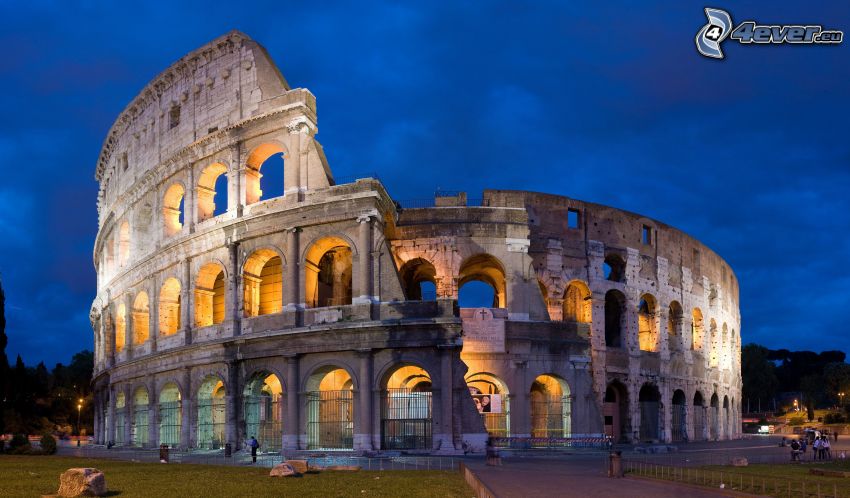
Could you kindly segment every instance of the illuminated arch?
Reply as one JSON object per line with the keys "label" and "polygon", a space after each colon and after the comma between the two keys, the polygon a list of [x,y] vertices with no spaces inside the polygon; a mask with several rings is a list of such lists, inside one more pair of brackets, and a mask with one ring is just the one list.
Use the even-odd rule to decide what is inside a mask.
{"label": "illuminated arch", "polygon": [[[507,384],[497,376],[486,372],[478,372],[467,375],[465,380],[478,412],[482,417],[488,434],[495,437],[509,437],[511,433],[510,408],[510,394]],[[485,396],[489,401],[489,411],[484,402]]]}
{"label": "illuminated arch", "polygon": [[307,401],[307,449],[353,449],[353,423],[354,413],[353,390],[354,385],[352,377],[345,369],[329,365],[316,369],[307,379],[305,396]]}
{"label": "illuminated arch", "polygon": [[133,345],[139,345],[143,344],[148,340],[150,333],[150,320],[149,299],[146,292],[139,292],[134,301],[132,313],[133,315]]}
{"label": "illuminated arch", "polygon": [[147,446],[149,438],[149,393],[145,387],[141,386],[135,389],[133,396],[133,420],[131,430],[131,441],[133,445],[141,447]]}
{"label": "illuminated arch", "polygon": [[315,241],[310,247],[305,256],[305,295],[308,306],[313,307],[335,306],[352,304],[352,248],[347,241],[335,236],[328,236]]}
{"label": "illuminated arch", "polygon": [[243,267],[244,307],[244,313],[246,317],[250,317],[278,313],[282,310],[282,276],[283,266],[282,259],[276,251],[267,248],[257,250],[247,258]]}
{"label": "illuminated arch", "polygon": [[166,280],[161,289],[159,303],[159,326],[160,334],[166,336],[176,333],[181,327],[181,284],[177,279],[172,277]]}
{"label": "illuminated arch", "polygon": [[507,304],[505,270],[501,262],[495,257],[489,254],[481,253],[466,258],[461,265],[458,276],[458,289],[459,297],[463,286],[472,281],[479,281],[488,285],[493,289],[494,295],[493,302],[491,307],[496,308],[505,308]]}
{"label": "illuminated arch", "polygon": [[221,379],[213,375],[206,376],[198,389],[197,396],[197,447],[208,449],[217,449],[224,446],[226,414],[225,387]]}
{"label": "illuminated arch", "polygon": [[[197,196],[198,222],[214,217],[216,212],[216,185],[221,175],[225,175],[225,182],[227,182],[227,167],[221,163],[213,163],[206,167],[202,172],[199,178],[196,191]],[[226,189],[222,193],[226,196],[222,199],[218,200],[224,203],[225,209],[227,205]]]}
{"label": "illuminated arch", "polygon": [[405,294],[408,300],[423,300],[428,293],[429,287],[433,289],[436,298],[436,268],[432,263],[422,258],[414,258],[404,263],[400,269],[399,274],[404,287]]}
{"label": "illuminated arch", "polygon": [[182,230],[185,217],[185,209],[184,200],[185,190],[182,184],[174,183],[167,189],[163,199],[163,216],[165,232],[167,236],[175,235]]}
{"label": "illuminated arch", "polygon": [[650,294],[646,293],[641,296],[638,306],[638,337],[640,349],[643,351],[655,352],[658,348],[658,333],[655,320],[657,311],[657,303],[654,297]]}
{"label": "illuminated arch", "polygon": [[165,444],[171,447],[176,447],[180,442],[182,426],[182,396],[178,385],[174,382],[167,382],[160,391],[159,398],[159,440],[160,444]]}
{"label": "illuminated arch", "polygon": [[683,315],[683,311],[682,306],[675,300],[670,302],[668,309],[667,325],[668,335],[668,349],[671,351],[679,351],[684,349],[684,343],[685,339],[682,333]]}
{"label": "illuminated arch", "polygon": [[119,243],[118,252],[119,266],[124,267],[129,262],[130,254],[130,224],[125,220],[120,226],[119,231]]}
{"label": "illuminated arch", "polygon": [[549,374],[537,376],[532,385],[530,392],[532,437],[569,437],[571,433],[571,405],[569,385],[560,377]]}
{"label": "illuminated arch", "polygon": [[694,308],[692,311],[692,350],[699,351],[703,350],[704,344],[704,324],[702,312],[699,308]]}
{"label": "illuminated arch", "polygon": [[201,267],[198,273],[195,289],[195,322],[197,327],[204,327],[222,323],[225,317],[225,298],[226,294],[225,273],[223,268],[219,263],[211,262]]}
{"label": "illuminated arch", "polygon": [[576,280],[569,283],[564,295],[564,311],[563,316],[565,321],[574,321],[580,323],[592,323],[592,295],[590,290],[584,282]]}
{"label": "illuminated arch", "polygon": [[115,322],[115,348],[116,352],[122,352],[126,345],[126,305],[122,302],[117,306]]}
{"label": "illuminated arch", "polygon": [[282,144],[269,142],[258,145],[251,151],[246,162],[247,166],[245,171],[246,185],[246,204],[250,205],[263,199],[262,181],[261,180],[263,175],[260,171],[266,161],[271,157],[277,155],[282,155],[284,159],[289,156]]}
{"label": "illuminated arch", "polygon": [[279,377],[275,374],[265,370],[254,373],[247,382],[243,392],[243,405],[245,438],[255,437],[263,448],[270,450],[280,450],[282,446],[282,437],[283,405],[282,400],[283,388]]}
{"label": "illuminated arch", "polygon": [[381,449],[390,450],[413,449],[432,449],[432,382],[429,373],[419,366],[404,364],[397,366],[385,375],[382,387],[381,406]]}

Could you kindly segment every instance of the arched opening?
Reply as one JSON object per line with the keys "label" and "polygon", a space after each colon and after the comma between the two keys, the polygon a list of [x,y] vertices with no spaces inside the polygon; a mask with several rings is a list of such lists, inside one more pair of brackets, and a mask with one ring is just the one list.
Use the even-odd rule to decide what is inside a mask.
{"label": "arched opening", "polygon": [[700,351],[703,349],[704,339],[704,329],[703,316],[699,308],[694,308],[692,312],[692,349],[696,351]]}
{"label": "arched opening", "polygon": [[432,445],[432,383],[429,373],[418,366],[408,365],[397,367],[385,381],[382,395],[381,416],[381,449],[389,450],[412,449],[430,449]]}
{"label": "arched opening", "polygon": [[710,432],[710,440],[715,441],[719,439],[719,399],[716,393],[714,393],[711,398],[710,403],[710,407],[708,413],[708,420]]}
{"label": "arched opening", "polygon": [[246,260],[243,271],[244,301],[244,312],[246,317],[250,317],[278,313],[282,311],[282,273],[283,269],[281,257],[274,251],[270,249],[261,249],[256,251]]}
{"label": "arched opening", "polygon": [[315,242],[307,253],[305,269],[306,276],[305,293],[308,305],[312,307],[339,306],[350,305],[352,301],[352,251],[347,242],[340,238],[334,237],[325,237]]}
{"label": "arched opening", "polygon": [[222,381],[216,376],[207,376],[198,390],[197,401],[197,447],[204,449],[218,449],[224,447],[225,421],[226,414],[225,389]]}
{"label": "arched opening", "polygon": [[405,294],[408,300],[436,300],[436,270],[433,264],[421,258],[415,258],[404,263],[399,272],[404,288]]}
{"label": "arched opening", "polygon": [[115,432],[113,436],[113,440],[116,445],[120,446],[125,444],[125,437],[124,439],[126,423],[126,398],[123,392],[116,393],[115,406]]}
{"label": "arched opening", "polygon": [[197,189],[197,197],[198,221],[202,221],[227,212],[227,190],[228,182],[227,167],[223,164],[217,162],[206,167],[202,172],[199,179]]}
{"label": "arched opening", "polygon": [[651,384],[644,384],[639,393],[639,403],[641,419],[639,433],[639,439],[642,441],[655,441],[659,440],[660,412],[660,394],[657,387]]}
{"label": "arched opening", "polygon": [[655,298],[650,294],[643,294],[639,300],[638,311],[638,337],[640,350],[644,351],[653,352],[657,351],[658,340],[658,336],[656,324],[656,316],[657,304]]}
{"label": "arched opening", "polygon": [[623,442],[627,440],[629,432],[628,427],[628,392],[625,386],[617,380],[608,384],[603,401],[603,407],[604,429],[606,435],[612,438],[613,442]]}
{"label": "arched opening", "polygon": [[247,167],[245,171],[246,189],[246,204],[250,205],[261,200],[282,196],[284,192],[284,150],[280,145],[272,143],[264,143],[255,148],[249,155],[247,161]]}
{"label": "arched opening", "polygon": [[316,372],[308,378],[306,395],[307,405],[307,450],[353,450],[353,382],[349,374],[343,368],[326,367]]}
{"label": "arched opening", "polygon": [[279,451],[282,447],[282,422],[283,418],[282,385],[279,378],[274,374],[265,371],[254,374],[246,385],[243,394],[244,419],[245,427],[245,439],[256,437],[262,449],[269,451]]}
{"label": "arched opening", "polygon": [[141,447],[147,446],[148,442],[149,428],[149,396],[147,390],[143,387],[139,387],[134,391],[133,400],[133,423],[131,429],[131,441],[134,446]]}
{"label": "arched opening", "polygon": [[719,341],[720,337],[718,333],[717,326],[715,320],[711,318],[710,322],[709,339],[710,344],[709,363],[709,367],[716,368],[719,364]]}
{"label": "arched opening", "polygon": [[205,327],[223,323],[225,316],[225,300],[226,290],[224,269],[217,263],[207,263],[200,270],[197,277],[195,292],[195,322],[197,327]]}
{"label": "arched opening", "polygon": [[672,418],[671,437],[674,442],[686,441],[687,437],[686,397],[682,390],[675,390],[672,399]]}
{"label": "arched opening", "polygon": [[[467,258],[461,265],[458,277],[458,299],[460,307],[479,307],[506,308],[506,291],[505,272],[502,264],[494,257],[488,254],[479,254]],[[486,300],[492,296],[492,300]]]}
{"label": "arched opening", "polygon": [[571,413],[570,390],[566,382],[560,378],[550,375],[541,375],[536,378],[531,387],[531,407],[532,437],[549,438],[556,438],[569,437],[571,433]]}
{"label": "arched opening", "polygon": [[132,314],[133,316],[133,345],[142,345],[148,340],[150,333],[150,320],[149,299],[146,292],[140,292],[136,297],[134,301]]}
{"label": "arched opening", "polygon": [[694,433],[693,437],[695,441],[703,441],[707,439],[706,428],[706,408],[704,403],[704,399],[700,391],[696,391],[693,400],[693,419]]}
{"label": "arched opening", "polygon": [[683,314],[683,310],[680,304],[676,301],[672,301],[669,306],[667,322],[668,338],[668,349],[671,351],[682,351],[684,338],[682,332]]}
{"label": "arched opening", "polygon": [[564,302],[563,319],[566,321],[574,321],[580,323],[591,323],[592,319],[592,296],[590,290],[584,282],[578,281],[573,281],[568,285],[564,295]]}
{"label": "arched opening", "polygon": [[165,233],[167,237],[178,233],[182,230],[185,219],[185,213],[184,198],[185,192],[184,187],[180,184],[175,183],[168,188],[163,199],[163,214]]}
{"label": "arched opening", "polygon": [[111,235],[106,241],[104,245],[104,262],[103,269],[108,278],[111,277],[115,269],[115,247],[114,240]]}
{"label": "arched opening", "polygon": [[719,349],[718,355],[719,357],[719,364],[722,369],[728,369],[730,366],[730,357],[729,353],[730,345],[729,341],[728,328],[726,323],[723,323],[722,328],[721,336],[718,349]]}
{"label": "arched opening", "polygon": [[172,381],[164,385],[159,394],[159,438],[160,444],[165,444],[173,448],[178,446],[180,442],[182,421],[181,394],[178,385]]}
{"label": "arched opening", "polygon": [[722,437],[727,439],[729,438],[730,420],[730,405],[728,396],[724,396],[723,403],[722,425],[722,429],[721,433]]}
{"label": "arched opening", "polygon": [[115,321],[115,350],[117,354],[123,351],[126,345],[126,305],[122,302],[117,306]]}
{"label": "arched opening", "polygon": [[166,280],[161,289],[159,305],[159,324],[160,334],[164,336],[172,335],[178,331],[181,327],[180,319],[181,305],[181,287],[180,283],[177,279],[172,277]]}
{"label": "arched opening", "polygon": [[124,221],[120,226],[119,231],[119,241],[118,254],[119,264],[122,268],[129,262],[130,252],[130,227],[128,222]]}
{"label": "arched opening", "polygon": [[506,384],[499,378],[488,373],[473,373],[466,376],[466,383],[478,411],[483,419],[485,428],[490,436],[497,437],[510,437],[510,394]]}
{"label": "arched opening", "polygon": [[603,264],[603,275],[606,280],[617,282],[623,282],[625,279],[625,272],[626,264],[622,257],[616,254],[610,254],[605,257]]}
{"label": "arched opening", "polygon": [[616,348],[623,348],[622,331],[625,327],[625,297],[620,291],[614,290],[609,290],[605,296],[605,342],[607,347]]}

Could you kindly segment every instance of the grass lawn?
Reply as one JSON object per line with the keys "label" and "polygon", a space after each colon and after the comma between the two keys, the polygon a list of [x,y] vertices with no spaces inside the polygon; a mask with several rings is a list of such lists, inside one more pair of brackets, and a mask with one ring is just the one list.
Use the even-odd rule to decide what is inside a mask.
{"label": "grass lawn", "polygon": [[361,471],[355,472],[333,471],[305,475],[299,478],[270,478],[268,468],[218,466],[206,465],[138,463],[111,460],[48,456],[21,456],[1,455],[0,463],[0,495],[6,497],[33,497],[57,492],[60,474],[70,467],[95,467],[104,472],[111,496],[134,497],[260,497],[456,497],[470,498],[474,494],[457,471]]}

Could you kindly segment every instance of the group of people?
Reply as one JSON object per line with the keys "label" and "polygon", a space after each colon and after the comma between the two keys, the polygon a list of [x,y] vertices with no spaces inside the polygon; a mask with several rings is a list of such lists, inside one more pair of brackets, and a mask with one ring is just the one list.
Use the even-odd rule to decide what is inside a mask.
{"label": "group of people", "polygon": [[[832,460],[830,437],[829,433],[825,431],[823,432],[816,431],[813,433],[814,437],[811,443],[813,456],[811,460]],[[791,442],[791,455],[792,461],[801,461],[801,455],[805,454],[809,443],[809,439],[806,435],[801,438],[795,439]],[[834,441],[839,440],[837,431],[833,433]]]}

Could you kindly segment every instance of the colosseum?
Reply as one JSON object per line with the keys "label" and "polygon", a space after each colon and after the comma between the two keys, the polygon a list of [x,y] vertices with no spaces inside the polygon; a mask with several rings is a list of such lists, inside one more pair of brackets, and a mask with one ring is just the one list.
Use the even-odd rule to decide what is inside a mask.
{"label": "colosseum", "polygon": [[235,30],[184,56],[150,82],[127,106],[110,128],[97,162],[99,229],[93,253],[99,288],[90,313],[95,343],[95,439],[99,444],[217,450],[229,444],[238,449],[253,435],[268,452],[337,451],[365,454],[384,451],[441,454],[480,453],[490,436],[497,444],[562,445],[607,435],[620,442],[678,442],[735,438],[739,433],[741,388],[738,283],[728,264],[699,241],[663,223],[630,212],[557,195],[507,190],[486,190],[479,200],[460,192],[440,192],[426,202],[395,201],[376,175],[336,179],[317,138],[317,100],[306,88],[291,88],[261,45]]}

